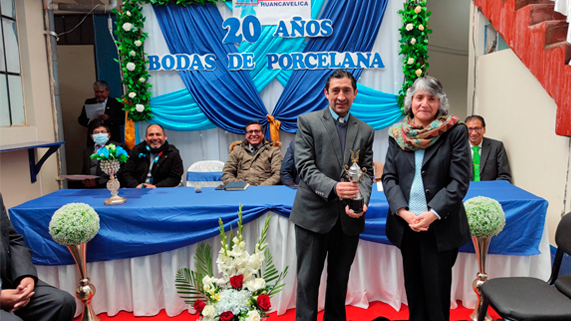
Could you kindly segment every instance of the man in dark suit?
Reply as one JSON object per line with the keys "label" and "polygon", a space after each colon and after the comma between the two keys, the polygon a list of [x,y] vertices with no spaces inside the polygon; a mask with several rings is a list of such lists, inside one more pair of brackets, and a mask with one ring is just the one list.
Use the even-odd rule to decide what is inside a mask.
{"label": "man in dark suit", "polygon": [[36,269],[32,263],[31,252],[24,243],[23,237],[15,231],[7,215],[1,193],[0,196],[0,232],[0,321],[59,321],[72,320],[76,309],[75,299],[68,293],[55,288],[38,279]]}
{"label": "man in dark suit", "polygon": [[292,187],[296,188],[299,183],[300,179],[295,165],[294,154],[295,156],[295,139],[290,142],[288,147],[281,166],[280,173],[280,179],[283,184]]}
{"label": "man in dark suit", "polygon": [[146,131],[145,140],[134,147],[130,153],[127,161],[123,168],[118,175],[122,187],[150,188],[163,187],[174,187],[179,185],[183,171],[183,163],[179,151],[174,145],[170,145],[167,140],[167,136],[162,126],[157,124],[153,124],[148,126]]}
{"label": "man in dark suit", "polygon": [[[326,256],[328,262],[324,320],[346,320],[345,304],[350,268],[354,259],[360,235],[364,231],[365,223],[364,217],[372,190],[374,129],[348,112],[357,93],[355,77],[347,71],[339,70],[330,75],[325,85],[325,95],[329,102],[329,108],[303,115],[298,118],[298,129],[295,145],[295,161],[300,180],[290,218],[295,225],[296,239],[297,273],[296,320],[317,321],[319,284]],[[352,166],[351,151],[359,152],[358,166],[367,168],[360,183],[343,181],[346,176],[344,166]],[[361,192],[365,204],[362,212],[356,213],[348,207],[348,201]]]}
{"label": "man in dark suit", "polygon": [[[469,133],[469,138],[472,150],[472,155],[471,180],[476,181],[503,180],[511,181],[511,174],[507,155],[502,142],[500,141],[484,137],[486,130],[486,126],[484,118],[478,115],[467,116],[465,123],[468,127]],[[474,170],[479,167],[479,172]],[[479,154],[474,157],[475,152]]]}
{"label": "man in dark suit", "polygon": [[[85,105],[100,103],[104,103],[106,104],[104,113],[99,115],[96,119],[100,119],[104,121],[106,126],[108,126],[111,132],[111,140],[118,142],[123,142],[121,135],[121,128],[125,123],[125,113],[123,110],[123,105],[114,98],[109,96],[110,87],[105,81],[98,81],[93,84],[93,86],[95,97],[86,100],[82,109],[82,111],[78,119],[79,124],[85,127],[88,127],[89,123],[94,120],[87,117]],[[92,146],[93,142],[88,134],[87,141],[87,146]]]}

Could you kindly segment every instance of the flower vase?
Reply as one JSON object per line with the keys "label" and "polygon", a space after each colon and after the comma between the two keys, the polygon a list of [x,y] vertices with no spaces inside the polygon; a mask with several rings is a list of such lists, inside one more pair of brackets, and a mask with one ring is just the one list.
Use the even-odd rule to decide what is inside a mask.
{"label": "flower vase", "polygon": [[105,200],[104,203],[106,205],[118,205],[122,204],[126,202],[126,198],[118,196],[118,189],[120,188],[120,184],[118,180],[117,180],[115,176],[118,171],[120,167],[120,162],[116,159],[114,160],[100,160],[100,166],[103,172],[109,175],[109,180],[107,183],[107,188],[111,193],[111,197]]}
{"label": "flower vase", "polygon": [[90,284],[90,279],[86,275],[86,243],[78,245],[67,246],[73,256],[79,270],[81,279],[79,281],[80,286],[77,288],[76,293],[77,298],[83,303],[83,309],[81,321],[97,321],[101,320],[95,314],[91,305],[91,301],[96,291],[94,285]]}
{"label": "flower vase", "polygon": [[[474,321],[478,320],[478,312],[483,303],[481,293],[481,288],[485,281],[487,280],[488,276],[485,272],[485,268],[486,258],[490,243],[491,237],[474,237],[473,235],[472,240],[478,260],[479,270],[477,274],[477,278],[473,281],[472,285],[478,297],[478,302],[474,310],[470,315],[470,320]],[[487,321],[493,320],[486,314],[484,320]]]}

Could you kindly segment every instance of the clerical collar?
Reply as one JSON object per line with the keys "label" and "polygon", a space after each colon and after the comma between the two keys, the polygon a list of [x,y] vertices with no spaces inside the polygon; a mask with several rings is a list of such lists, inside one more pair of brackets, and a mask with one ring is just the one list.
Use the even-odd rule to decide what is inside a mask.
{"label": "clerical collar", "polygon": [[[338,120],[338,119],[340,116],[336,113],[333,111],[331,107],[328,107],[331,114],[334,120]],[[344,116],[343,117],[344,121],[347,122],[350,114],[349,112]]]}

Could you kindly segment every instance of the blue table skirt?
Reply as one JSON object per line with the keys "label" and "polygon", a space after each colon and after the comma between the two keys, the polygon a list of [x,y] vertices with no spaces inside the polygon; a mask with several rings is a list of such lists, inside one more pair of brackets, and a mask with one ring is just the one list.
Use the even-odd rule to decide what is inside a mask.
{"label": "blue table skirt", "polygon": [[[127,203],[117,206],[105,206],[102,201],[111,195],[107,190],[61,190],[9,209],[11,219],[17,231],[23,235],[27,244],[33,250],[33,263],[39,265],[59,265],[74,264],[73,259],[66,248],[54,242],[48,231],[49,220],[56,210],[67,203],[82,202],[91,205],[100,214],[101,228],[97,236],[88,244],[87,261],[91,262],[121,259],[155,254],[183,247],[216,236],[219,216],[225,223],[225,229],[236,228],[238,204],[243,204],[244,224],[253,221],[269,210],[288,218],[296,191],[286,186],[250,186],[246,191],[227,191],[203,188],[201,193],[195,193],[193,188],[121,189],[119,194],[127,198]],[[492,239],[489,253],[508,255],[532,255],[539,254],[538,248],[543,231],[547,206],[547,201],[503,181],[472,183],[466,199],[480,195],[494,198],[501,203],[506,213],[507,223],[504,231]],[[385,223],[389,208],[384,193],[376,191],[376,185],[373,192],[366,217],[366,231],[360,235],[362,239],[379,243],[390,244],[385,235]],[[461,251],[473,252],[472,244],[462,246]]]}

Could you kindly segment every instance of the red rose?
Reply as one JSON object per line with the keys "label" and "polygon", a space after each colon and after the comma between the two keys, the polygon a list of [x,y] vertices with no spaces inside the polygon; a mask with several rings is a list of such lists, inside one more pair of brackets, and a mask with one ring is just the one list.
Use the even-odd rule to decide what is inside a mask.
{"label": "red rose", "polygon": [[227,312],[223,312],[220,316],[220,320],[223,321],[231,321],[234,317],[233,313],[230,311],[225,311]]}
{"label": "red rose", "polygon": [[268,295],[264,294],[260,294],[257,299],[257,303],[261,310],[266,311],[270,309],[271,305],[270,298]]}
{"label": "red rose", "polygon": [[230,278],[230,283],[232,287],[236,289],[240,289],[242,287],[243,281],[243,275],[235,275]]}
{"label": "red rose", "polygon": [[206,305],[206,303],[201,300],[196,300],[193,307],[200,314]]}

